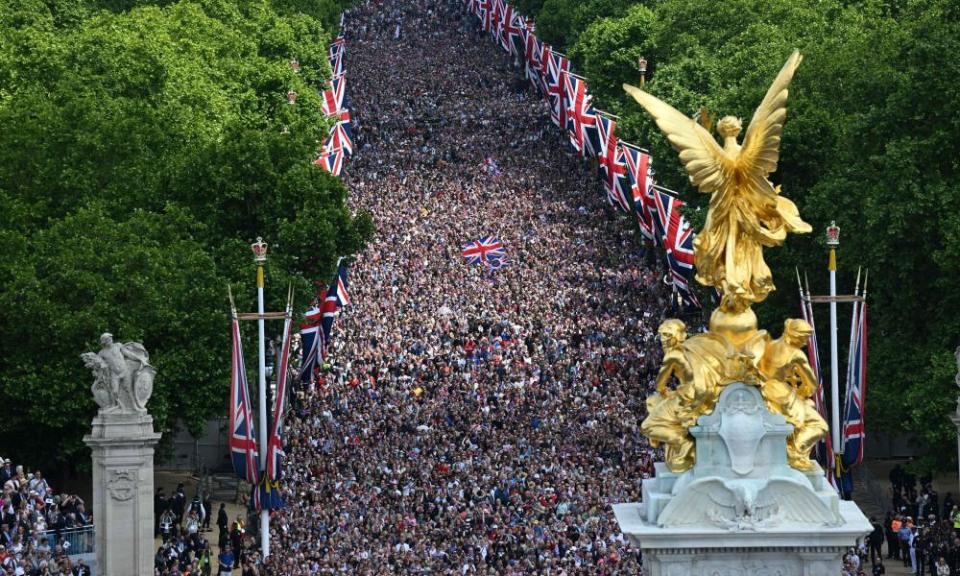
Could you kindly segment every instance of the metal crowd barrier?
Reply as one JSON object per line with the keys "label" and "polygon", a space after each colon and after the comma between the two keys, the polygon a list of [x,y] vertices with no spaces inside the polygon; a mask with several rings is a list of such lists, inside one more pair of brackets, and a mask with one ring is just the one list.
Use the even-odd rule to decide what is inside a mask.
{"label": "metal crowd barrier", "polygon": [[65,548],[66,553],[71,556],[89,554],[95,554],[95,525],[89,525],[87,526],[72,528],[66,528],[59,531],[55,530],[48,530],[43,534],[47,537],[51,550],[58,544]]}

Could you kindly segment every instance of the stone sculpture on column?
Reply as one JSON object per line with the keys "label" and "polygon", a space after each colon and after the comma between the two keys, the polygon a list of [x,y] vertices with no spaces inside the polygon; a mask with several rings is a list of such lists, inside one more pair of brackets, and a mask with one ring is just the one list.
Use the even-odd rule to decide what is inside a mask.
{"label": "stone sculpture on column", "polygon": [[80,356],[95,378],[91,390],[100,410],[92,422],[92,433],[83,438],[92,451],[93,467],[93,508],[96,525],[97,573],[106,576],[124,576],[153,573],[153,462],[154,446],[161,436],[153,430],[152,417],[147,413],[146,405],[152,393],[156,370],[149,362],[149,354],[141,343],[114,343],[112,334],[106,333],[100,337],[101,349],[97,352],[86,352]]}

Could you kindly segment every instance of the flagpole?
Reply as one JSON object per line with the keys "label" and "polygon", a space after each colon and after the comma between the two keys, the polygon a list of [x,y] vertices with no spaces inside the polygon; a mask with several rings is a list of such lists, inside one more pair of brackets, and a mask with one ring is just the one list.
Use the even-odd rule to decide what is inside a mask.
{"label": "flagpole", "polygon": [[830,330],[831,370],[831,423],[833,447],[835,453],[838,453],[838,446],[842,451],[840,428],[839,397],[838,364],[837,331],[836,274],[836,248],[839,244],[839,229],[833,221],[827,229],[827,244],[830,248],[829,259],[829,287],[831,299],[829,303]]}
{"label": "flagpole", "polygon": [[[257,237],[257,242],[251,245],[255,255],[254,257],[257,268],[258,334],[258,348],[259,356],[258,361],[259,383],[258,405],[259,413],[259,454],[261,474],[265,474],[267,467],[267,415],[265,349],[264,292],[264,273],[263,266],[266,261],[267,244],[263,242],[261,237]],[[264,505],[260,513],[260,523],[261,553],[264,559],[269,556],[269,512]],[[255,487],[256,491],[260,489],[259,485]]]}

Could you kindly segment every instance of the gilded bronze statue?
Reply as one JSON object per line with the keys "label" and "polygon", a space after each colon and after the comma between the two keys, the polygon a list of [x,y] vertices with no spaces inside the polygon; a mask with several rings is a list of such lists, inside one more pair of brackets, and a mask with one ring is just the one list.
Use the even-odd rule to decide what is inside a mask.
{"label": "gilded bronze statue", "polygon": [[706,224],[697,235],[694,248],[698,282],[721,290],[726,308],[740,310],[754,302],[762,302],[774,288],[771,273],[763,258],[762,248],[782,244],[788,232],[807,233],[812,229],[801,219],[795,205],[780,194],[780,188],[774,186],[766,177],[776,170],[783,124],[786,116],[787,89],[802,58],[798,52],[794,52],[787,61],[754,114],[741,147],[736,140],[742,128],[740,119],[728,115],[718,122],[717,129],[723,140],[722,148],[707,130],[698,123],[657,98],[633,86],[624,85],[625,90],[649,112],[678,153],[693,183],[703,193],[712,194]]}
{"label": "gilded bronze statue", "polygon": [[[711,314],[708,332],[687,338],[683,322],[668,319],[660,327],[665,359],[657,380],[657,393],[647,400],[648,416],[641,426],[654,445],[665,444],[667,464],[674,473],[691,469],[695,460],[694,440],[688,432],[699,416],[712,413],[723,387],[736,381],[759,387],[769,410],[782,415],[795,429],[788,441],[788,463],[799,471],[815,467],[808,457],[811,449],[827,431],[826,423],[809,401],[817,385],[803,349],[811,328],[803,320],[787,320],[782,337],[773,341],[765,330],[759,330],[751,304],[763,301],[774,288],[771,272],[763,257],[763,248],[781,245],[789,233],[808,233],[812,228],[800,218],[797,208],[767,178],[777,167],[789,85],[802,59],[795,51],[783,66],[751,120],[741,146],[736,139],[741,130],[741,120],[727,115],[716,126],[723,141],[722,147],[701,124],[639,88],[624,84],[624,89],[647,110],[675,148],[695,187],[711,196],[707,218],[693,245],[698,282],[716,288],[722,296],[719,307]],[[677,381],[676,390],[669,390],[668,381]]]}

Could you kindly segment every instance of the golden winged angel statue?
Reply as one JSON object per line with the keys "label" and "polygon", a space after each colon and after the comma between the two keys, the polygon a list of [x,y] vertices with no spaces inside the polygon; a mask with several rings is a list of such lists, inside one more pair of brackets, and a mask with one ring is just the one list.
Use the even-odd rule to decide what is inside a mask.
{"label": "golden winged angel statue", "polygon": [[763,259],[762,248],[782,244],[788,233],[808,233],[812,228],[801,219],[794,203],[781,196],[779,186],[775,187],[766,177],[776,170],[782,131],[786,113],[787,89],[802,58],[796,50],[782,68],[753,116],[741,146],[736,140],[742,128],[740,119],[728,116],[718,121],[717,130],[724,140],[722,148],[709,132],[697,122],[641,89],[625,84],[624,89],[649,112],[676,150],[693,183],[702,193],[712,194],[705,224],[697,236],[694,244],[697,279],[702,284],[718,288],[724,296],[721,307],[732,312],[741,312],[755,302],[762,302],[774,288],[770,269]]}

